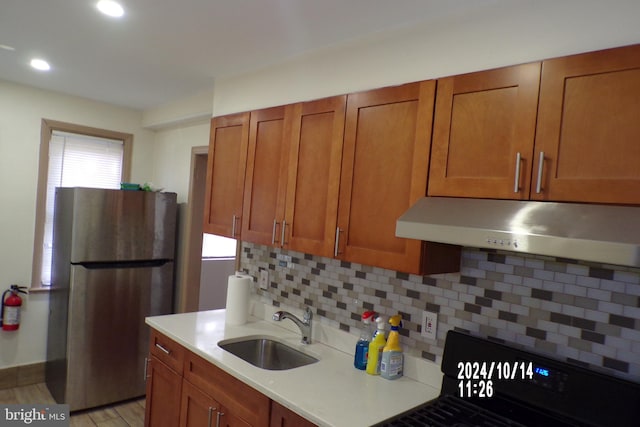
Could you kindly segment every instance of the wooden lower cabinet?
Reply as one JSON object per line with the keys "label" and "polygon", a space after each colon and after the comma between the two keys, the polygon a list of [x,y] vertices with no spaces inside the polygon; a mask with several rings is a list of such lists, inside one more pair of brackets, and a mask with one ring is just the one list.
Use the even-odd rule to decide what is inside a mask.
{"label": "wooden lower cabinet", "polygon": [[221,404],[185,380],[183,380],[180,414],[180,426],[213,426],[218,413],[221,409]]}
{"label": "wooden lower cabinet", "polygon": [[249,427],[252,425],[241,418],[237,417],[213,398],[196,387],[187,381],[183,379],[182,396],[180,414],[180,427],[201,427],[205,426],[228,427]]}
{"label": "wooden lower cabinet", "polygon": [[182,376],[153,356],[148,359],[147,372],[145,422],[145,427],[173,427],[177,426],[179,422]]}
{"label": "wooden lower cabinet", "polygon": [[[185,359],[184,370],[185,383],[189,383],[199,390],[217,401],[222,408],[221,422],[225,421],[229,425],[267,426],[269,421],[270,399],[266,396],[197,355],[187,351]],[[237,424],[242,420],[245,424]]]}
{"label": "wooden lower cabinet", "polygon": [[[152,329],[150,348],[150,354],[147,377],[145,427],[186,427],[197,426],[224,427],[313,426],[313,424],[286,408],[197,355]],[[177,369],[173,369],[166,362],[172,363],[176,367],[176,359],[183,363]],[[169,354],[162,350],[155,344],[160,344]],[[155,357],[159,351],[162,357]]]}
{"label": "wooden lower cabinet", "polygon": [[272,401],[271,406],[271,414],[269,427],[315,427],[316,425],[276,402]]}

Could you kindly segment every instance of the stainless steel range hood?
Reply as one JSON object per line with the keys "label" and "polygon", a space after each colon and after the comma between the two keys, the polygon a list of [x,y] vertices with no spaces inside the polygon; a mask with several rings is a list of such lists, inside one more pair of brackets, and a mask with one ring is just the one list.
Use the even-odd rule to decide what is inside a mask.
{"label": "stainless steel range hood", "polygon": [[473,247],[498,249],[619,265],[640,267],[640,207],[544,202],[434,197],[424,197],[417,202],[397,220],[396,236]]}

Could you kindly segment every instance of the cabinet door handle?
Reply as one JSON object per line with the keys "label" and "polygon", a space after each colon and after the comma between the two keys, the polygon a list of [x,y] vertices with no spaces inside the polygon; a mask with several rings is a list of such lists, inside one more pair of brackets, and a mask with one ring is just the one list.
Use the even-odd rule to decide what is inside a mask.
{"label": "cabinet door handle", "polygon": [[271,244],[274,245],[275,245],[275,240],[276,230],[278,223],[276,219],[275,218],[273,222],[272,235],[272,239]]}
{"label": "cabinet door handle", "polygon": [[144,360],[144,377],[145,383],[148,377],[148,365],[150,361],[151,360],[147,357],[145,357]]}
{"label": "cabinet door handle", "polygon": [[515,174],[514,189],[514,193],[518,193],[519,191],[520,176],[521,170],[521,154],[519,151],[516,156],[516,169]]}
{"label": "cabinet door handle", "polygon": [[225,415],[223,412],[217,412],[216,419],[216,427],[220,427],[220,418]]}
{"label": "cabinet door handle", "polygon": [[236,234],[236,227],[237,215],[234,214],[232,217],[232,238],[235,238]]}
{"label": "cabinet door handle", "polygon": [[207,427],[211,427],[211,424],[213,416],[213,411],[217,410],[216,409],[216,408],[210,406],[208,409],[208,418]]}
{"label": "cabinet door handle", "polygon": [[286,227],[286,220],[284,220],[282,221],[281,240],[281,246],[285,246]]}
{"label": "cabinet door handle", "polygon": [[156,343],[155,346],[156,347],[166,354],[166,355],[170,355],[171,352],[160,344],[158,343]]}
{"label": "cabinet door handle", "polygon": [[341,231],[342,230],[338,227],[336,227],[336,231],[334,249],[334,257],[337,257],[339,254],[339,239]]}
{"label": "cabinet door handle", "polygon": [[544,153],[545,152],[541,151],[539,156],[538,173],[536,187],[536,194],[540,194],[542,190],[542,177],[544,162]]}

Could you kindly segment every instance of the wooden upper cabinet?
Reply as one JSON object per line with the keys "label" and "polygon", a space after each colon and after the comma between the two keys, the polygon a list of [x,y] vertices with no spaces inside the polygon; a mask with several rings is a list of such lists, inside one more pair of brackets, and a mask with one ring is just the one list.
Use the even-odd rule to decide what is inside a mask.
{"label": "wooden upper cabinet", "polygon": [[[542,200],[634,204],[640,204],[640,45],[636,45],[543,61],[536,142],[536,165],[534,172],[532,198]],[[543,157],[542,165],[537,163]]]}
{"label": "wooden upper cabinet", "polygon": [[512,199],[527,199],[529,194],[541,65],[539,62],[438,79],[428,194],[432,196],[445,196]]}
{"label": "wooden upper cabinet", "polygon": [[[424,273],[422,260],[424,245],[421,241],[395,237],[396,221],[415,201],[426,194],[435,85],[433,80],[348,95],[341,176],[336,247],[338,257],[347,261],[412,273]],[[451,257],[454,263],[459,262],[459,255]]]}
{"label": "wooden upper cabinet", "polygon": [[249,141],[244,195],[242,229],[242,240],[260,244],[273,245],[280,240],[282,235],[281,220],[284,216],[284,207],[286,192],[288,145],[284,137],[285,112],[290,110],[293,106],[282,106],[253,111],[250,116]]}
{"label": "wooden upper cabinet", "polygon": [[203,232],[235,238],[240,237],[244,185],[249,129],[249,113],[241,113],[213,118],[211,125],[206,184],[205,210]]}
{"label": "wooden upper cabinet", "polygon": [[285,231],[281,243],[284,247],[298,251],[328,257],[333,257],[339,189],[346,100],[346,96],[338,96],[330,98],[295,104],[285,126],[290,143],[285,219],[281,226]]}

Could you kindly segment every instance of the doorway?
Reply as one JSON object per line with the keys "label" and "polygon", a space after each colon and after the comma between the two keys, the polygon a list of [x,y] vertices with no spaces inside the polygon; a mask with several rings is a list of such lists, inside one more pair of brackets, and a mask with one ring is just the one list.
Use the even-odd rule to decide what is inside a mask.
{"label": "doorway", "polygon": [[180,275],[179,286],[180,292],[178,296],[177,312],[191,312],[212,309],[224,308],[226,304],[227,277],[234,273],[238,266],[240,242],[237,242],[235,256],[218,257],[214,259],[203,259],[203,229],[207,168],[208,150],[207,146],[192,147],[191,154],[190,181],[189,188],[188,203],[185,215],[184,238],[184,266]]}
{"label": "doorway", "polygon": [[191,148],[191,159],[188,204],[186,214],[184,232],[185,236],[183,254],[184,264],[179,279],[179,290],[177,312],[192,312],[198,310],[199,300],[201,268],[202,234],[202,228],[204,212],[204,205],[206,182],[206,174],[208,151],[208,146],[199,146]]}

